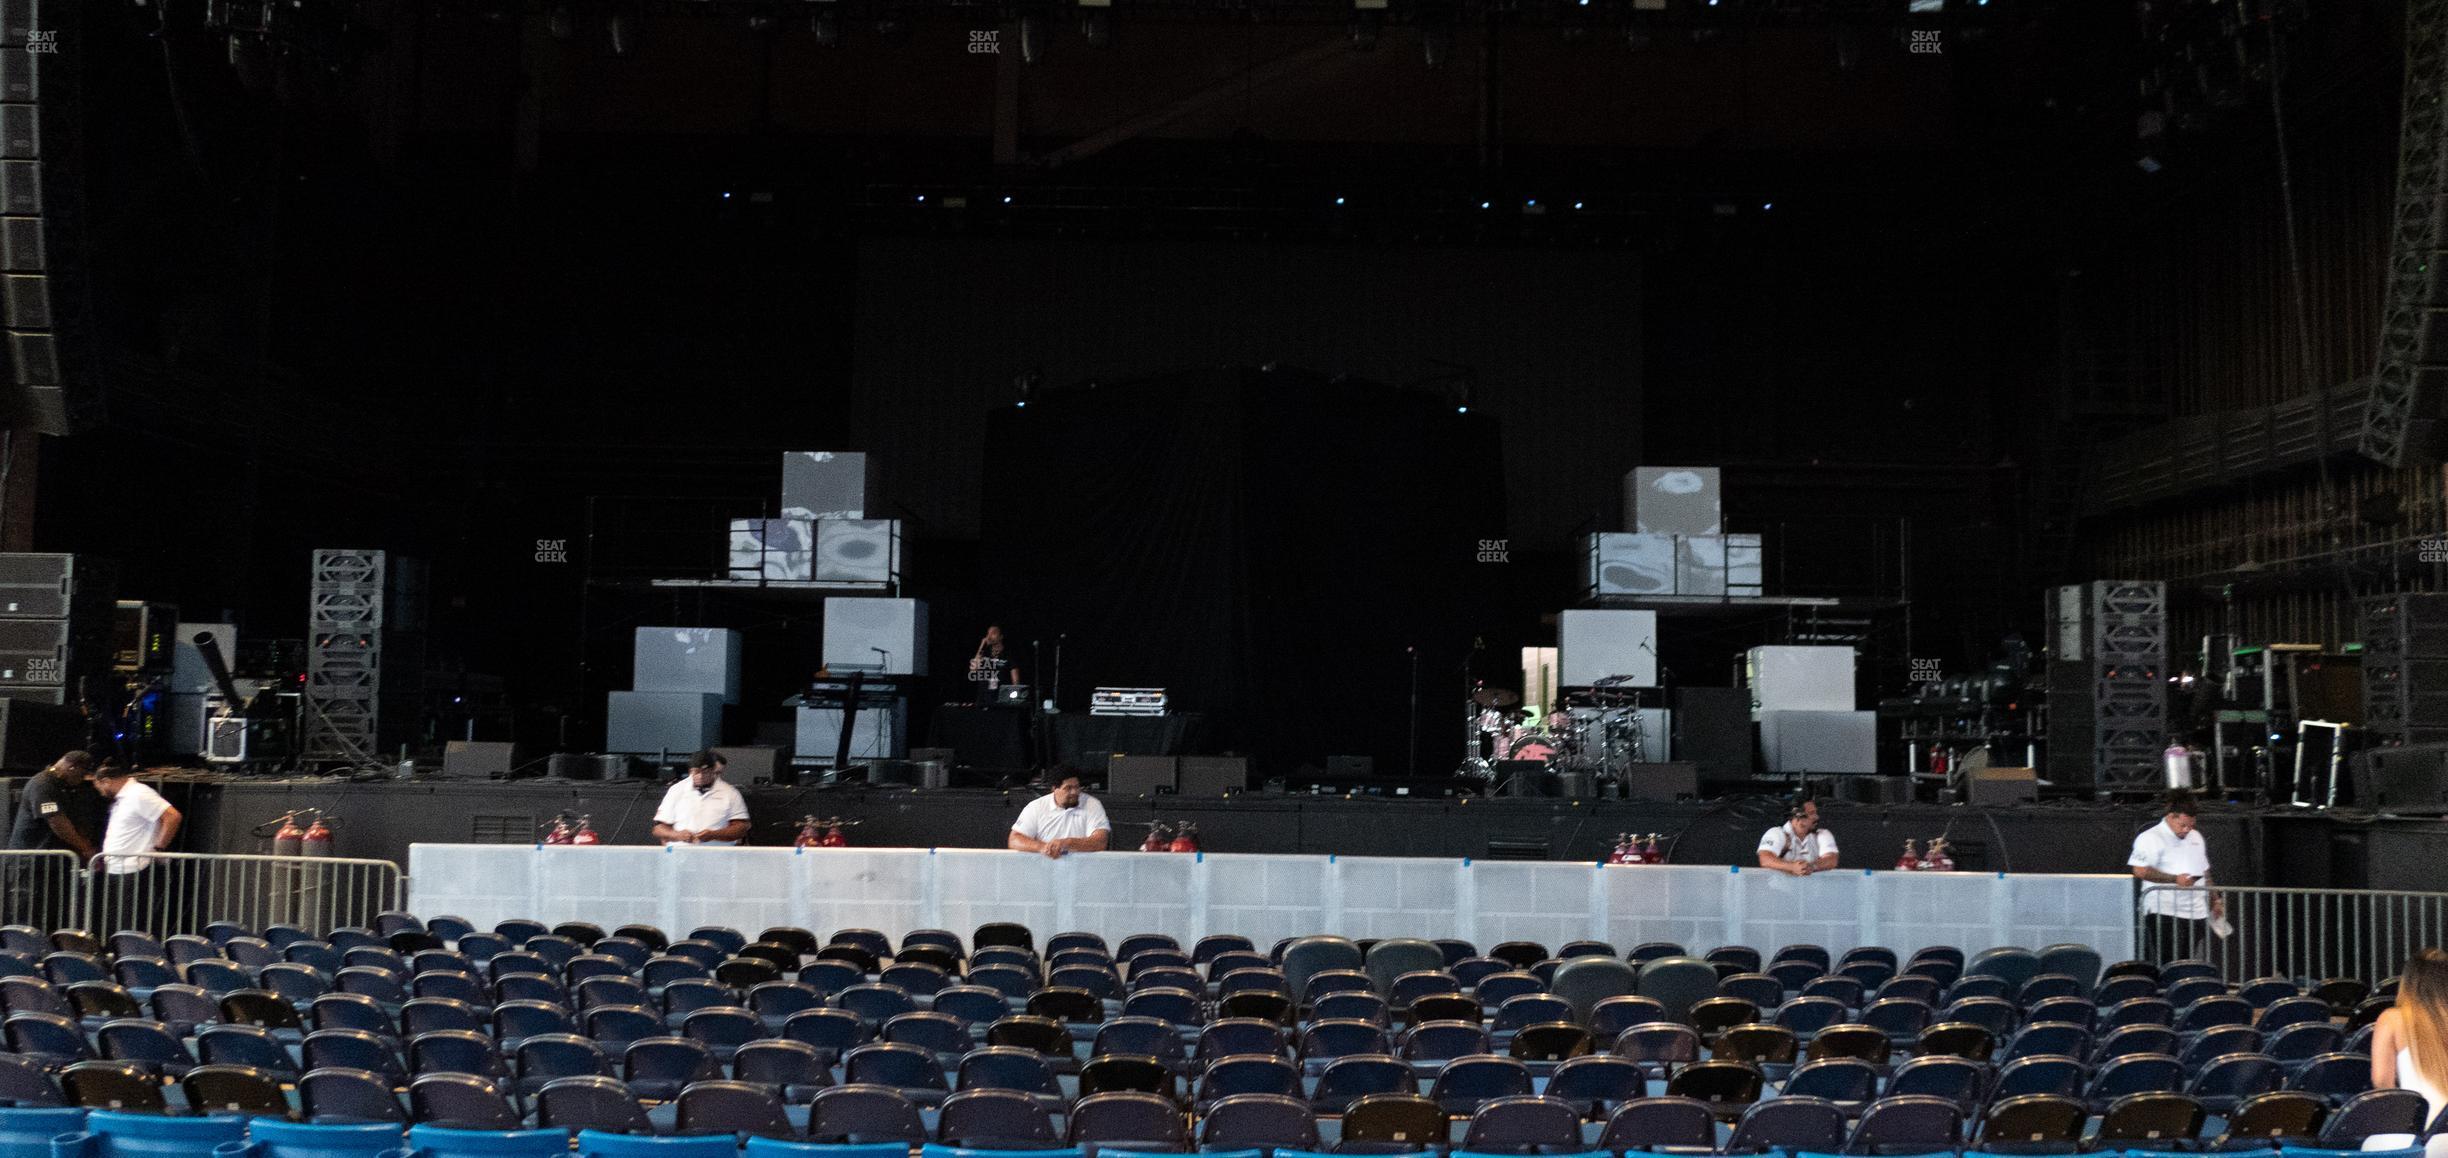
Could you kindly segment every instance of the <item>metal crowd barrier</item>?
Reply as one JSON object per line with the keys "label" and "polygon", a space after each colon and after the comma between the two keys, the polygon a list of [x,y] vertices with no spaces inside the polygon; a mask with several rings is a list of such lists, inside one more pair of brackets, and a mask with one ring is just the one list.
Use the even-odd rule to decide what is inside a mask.
{"label": "metal crowd barrier", "polygon": [[74,853],[63,850],[0,851],[0,924],[28,925],[46,931],[78,925],[85,911],[85,876]]}
{"label": "metal crowd barrier", "polygon": [[319,937],[343,927],[372,927],[378,914],[405,906],[405,880],[398,864],[379,860],[320,857],[170,853],[99,855],[83,865],[67,851],[0,851],[0,924],[27,925],[45,931],[76,927],[100,936],[132,928],[158,937],[197,931],[213,921],[232,920],[253,929],[288,923]]}
{"label": "metal crowd barrier", "polygon": [[[2213,962],[2230,981],[2275,975],[2311,982],[2345,976],[2375,983],[2398,973],[2413,954],[2424,948],[2448,945],[2448,893],[2297,889],[2253,887],[2145,885],[2135,941],[2142,959],[2156,961],[2197,958]],[[2180,906],[2187,897],[2216,898],[2233,932],[2223,937],[2188,923],[2157,920],[2146,912],[2154,895],[2165,895]]]}
{"label": "metal crowd barrier", "polygon": [[292,856],[152,853],[143,855],[95,856],[85,883],[84,927],[100,936],[130,928],[159,936],[195,931],[212,922],[229,920],[255,930],[284,923],[319,937],[341,927],[373,927],[377,914],[402,908],[406,892],[400,866],[383,860]]}

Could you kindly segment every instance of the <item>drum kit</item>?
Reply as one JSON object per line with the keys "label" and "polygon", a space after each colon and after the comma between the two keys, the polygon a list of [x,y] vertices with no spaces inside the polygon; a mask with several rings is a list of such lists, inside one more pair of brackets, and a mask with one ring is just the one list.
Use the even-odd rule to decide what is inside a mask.
{"label": "drum kit", "polygon": [[1474,687],[1466,703],[1467,737],[1466,757],[1456,775],[1501,792],[1508,786],[1499,782],[1499,763],[1518,761],[1538,762],[1549,772],[1580,774],[1579,778],[1602,785],[1621,785],[1634,764],[1651,761],[1653,750],[1662,750],[1664,738],[1647,736],[1639,691],[1619,676],[1565,694],[1562,703],[1540,717],[1522,706],[1519,694],[1503,688]]}

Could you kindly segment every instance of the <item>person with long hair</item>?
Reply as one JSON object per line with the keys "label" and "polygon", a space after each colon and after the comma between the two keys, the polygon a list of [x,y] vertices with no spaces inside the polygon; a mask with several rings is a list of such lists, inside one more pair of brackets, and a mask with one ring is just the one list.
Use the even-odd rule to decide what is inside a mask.
{"label": "person with long hair", "polygon": [[[2425,1101],[2425,1121],[2436,1120],[2443,1110],[2442,1079],[2448,1079],[2448,953],[2438,948],[2426,948],[2417,953],[2403,968],[2394,1005],[2379,1015],[2371,1045],[2371,1075],[2373,1088],[2405,1088],[2419,1093]],[[2448,1137],[2439,1137],[2427,1143],[2427,1158],[2448,1158]],[[2411,1145],[2411,1138],[2404,1138],[2395,1145]],[[2370,1143],[2375,1147],[2383,1141],[2376,1136]]]}

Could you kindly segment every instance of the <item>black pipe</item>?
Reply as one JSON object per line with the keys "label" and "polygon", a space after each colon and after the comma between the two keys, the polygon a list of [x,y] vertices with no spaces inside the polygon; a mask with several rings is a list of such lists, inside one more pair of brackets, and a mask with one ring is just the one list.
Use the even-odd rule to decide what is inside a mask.
{"label": "black pipe", "polygon": [[198,632],[191,639],[232,711],[244,712],[248,702],[238,691],[216,640],[210,632]]}

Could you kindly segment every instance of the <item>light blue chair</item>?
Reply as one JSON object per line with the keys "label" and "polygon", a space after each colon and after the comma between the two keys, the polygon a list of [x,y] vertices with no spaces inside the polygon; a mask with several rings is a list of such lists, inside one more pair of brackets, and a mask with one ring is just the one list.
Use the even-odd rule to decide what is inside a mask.
{"label": "light blue chair", "polygon": [[50,1158],[192,1158],[214,1154],[221,1144],[245,1141],[248,1119],[234,1116],[214,1117],[174,1117],[103,1110],[89,1112],[83,1130],[54,1137],[50,1150]]}
{"label": "light blue chair", "polygon": [[2423,1158],[2426,1152],[2424,1147],[2418,1145],[2414,1147],[2370,1150],[2337,1150],[2320,1148],[2288,1146],[2280,1148],[2278,1152],[2281,1158]]}
{"label": "light blue chair", "polygon": [[569,1148],[569,1134],[560,1129],[529,1129],[502,1131],[454,1129],[419,1123],[408,1132],[408,1146],[403,1158],[566,1158]]}
{"label": "light blue chair", "polygon": [[88,1111],[81,1107],[26,1107],[22,1108],[0,1108],[0,1158],[49,1158],[52,1139],[60,1135],[77,1133],[83,1130]]}
{"label": "light blue chair", "polygon": [[740,1151],[737,1139],[729,1135],[667,1137],[610,1134],[592,1130],[583,1130],[577,1135],[575,1158],[738,1158]]}
{"label": "light blue chair", "polygon": [[396,1150],[403,1145],[404,1128],[396,1123],[319,1124],[291,1122],[259,1116],[250,1121],[247,1141],[225,1143],[212,1150],[213,1158],[379,1158]]}

